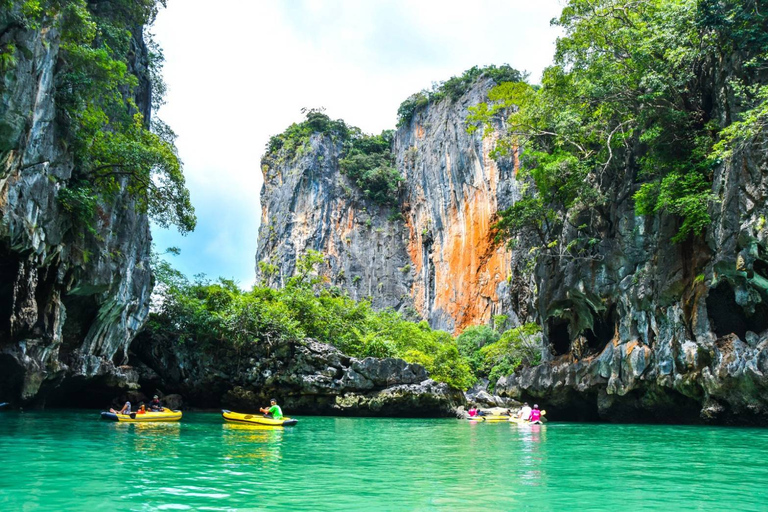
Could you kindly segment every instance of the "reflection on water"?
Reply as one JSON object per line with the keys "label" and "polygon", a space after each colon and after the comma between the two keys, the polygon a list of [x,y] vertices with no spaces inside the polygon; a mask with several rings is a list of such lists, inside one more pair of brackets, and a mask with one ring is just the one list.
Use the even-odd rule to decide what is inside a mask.
{"label": "reflection on water", "polygon": [[281,461],[281,448],[284,431],[283,427],[273,427],[261,425],[250,425],[225,423],[221,425],[223,443],[226,448],[225,457],[232,459],[259,459],[264,461],[277,462]]}
{"label": "reflection on water", "polygon": [[541,468],[546,464],[546,451],[545,447],[546,437],[546,426],[537,424],[513,424],[517,430],[521,444],[520,475],[521,483],[530,486],[538,486],[542,485],[542,478],[545,476]]}
{"label": "reflection on water", "polygon": [[459,510],[467,507],[485,510],[563,510],[582,509],[621,510],[714,510],[736,502],[738,510],[764,510],[768,499],[768,430],[634,425],[588,425],[570,424],[524,425],[443,420],[349,418],[303,418],[297,427],[287,429],[224,423],[219,414],[191,413],[180,423],[121,424],[101,421],[76,410],[51,413],[0,414],[0,510],[246,510],[263,509],[312,510]]}

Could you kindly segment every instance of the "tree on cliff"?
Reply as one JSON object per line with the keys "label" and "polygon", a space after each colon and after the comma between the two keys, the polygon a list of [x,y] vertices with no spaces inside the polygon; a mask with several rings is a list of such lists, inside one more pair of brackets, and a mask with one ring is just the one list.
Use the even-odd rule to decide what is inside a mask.
{"label": "tree on cliff", "polygon": [[334,346],[351,357],[398,357],[410,362],[422,364],[434,379],[466,390],[475,380],[466,360],[459,352],[455,340],[448,333],[431,329],[426,321],[417,323],[404,320],[400,314],[390,310],[375,312],[368,301],[355,301],[335,288],[326,286],[317,268],[325,260],[319,252],[312,251],[300,258],[296,275],[289,279],[286,287],[279,289],[257,286],[244,293],[232,280],[223,279],[213,282],[201,277],[190,283],[184,276],[162,260],[156,260],[158,284],[154,292],[159,296],[142,335],[155,339],[169,339],[184,343],[193,343],[204,349],[240,350],[249,344],[266,344],[274,346],[286,341],[299,341],[309,337]]}
{"label": "tree on cliff", "polygon": [[[163,56],[151,41],[147,50],[142,28],[152,23],[159,7],[165,5],[165,0],[113,0],[109,2],[78,0],[3,0],[3,19],[31,30],[52,29],[59,31],[60,41],[55,80],[57,130],[73,158],[74,166],[71,179],[60,185],[59,199],[63,207],[78,221],[89,228],[94,221],[99,202],[112,200],[118,192],[128,190],[140,212],[146,212],[161,226],[175,225],[183,233],[194,230],[196,220],[174,143],[175,136],[168,126],[157,120],[150,122],[150,107],[161,105],[164,88],[159,73]],[[6,64],[13,64],[13,60],[3,59]]]}
{"label": "tree on cliff", "polygon": [[[766,67],[768,52],[768,1],[741,2],[734,0],[571,0],[555,22],[566,34],[558,41],[554,64],[545,71],[540,89],[522,83],[499,86],[491,94],[491,101],[476,108],[470,119],[474,127],[491,125],[500,115],[507,122],[508,136],[498,148],[499,154],[523,148],[521,176],[530,184],[523,198],[502,214],[498,225],[502,237],[512,239],[532,229],[539,239],[539,252],[569,257],[588,257],[600,237],[599,226],[621,194],[633,194],[638,214],[664,213],[676,216],[680,225],[672,240],[678,242],[703,234],[711,222],[707,206],[716,199],[711,192],[714,169],[730,147],[766,125]],[[713,112],[713,96],[719,94],[735,99],[729,112]],[[729,61],[731,77],[717,91],[715,68]],[[558,247],[560,236],[567,229],[578,234],[567,248]],[[739,119],[731,119],[731,112],[744,112]],[[736,120],[732,128],[720,130]]]}

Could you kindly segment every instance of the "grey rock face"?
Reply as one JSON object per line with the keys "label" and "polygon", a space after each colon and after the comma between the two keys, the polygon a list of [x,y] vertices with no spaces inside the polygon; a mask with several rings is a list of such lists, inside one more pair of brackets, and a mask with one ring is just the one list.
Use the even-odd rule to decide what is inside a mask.
{"label": "grey rock face", "polygon": [[[669,239],[677,232],[676,220],[668,216],[637,217],[632,200],[632,175],[618,176],[610,186],[615,202],[600,215],[600,240],[596,259],[548,259],[535,268],[535,318],[544,326],[543,352],[546,364],[500,379],[495,389],[505,396],[545,401],[551,418],[598,419],[617,421],[708,422],[730,424],[768,424],[768,234],[765,220],[768,213],[768,156],[763,138],[745,146],[715,169],[712,194],[719,199],[709,204],[712,221],[705,239],[673,244]],[[712,117],[735,116],[722,83],[713,83],[714,98]],[[561,242],[565,246],[576,236],[568,233]],[[725,72],[714,79],[725,80]]]}
{"label": "grey rock face", "polygon": [[[73,223],[58,201],[58,193],[72,176],[72,157],[57,134],[54,82],[59,46],[59,33],[47,21],[38,29],[25,29],[13,24],[8,12],[0,13],[0,33],[3,42],[12,42],[17,46],[15,71],[4,73],[0,79],[0,285],[0,401],[44,403],[46,396],[66,388],[73,392],[87,381],[127,388],[130,380],[111,361],[127,360],[127,346],[147,316],[152,281],[148,265],[151,241],[147,217],[136,213],[133,201],[127,194],[118,195],[114,202],[98,204],[98,220],[93,233]],[[140,32],[134,42],[138,66],[147,56]],[[139,100],[150,97],[149,84],[145,82],[138,87]],[[140,108],[148,112],[149,106],[139,101]]]}
{"label": "grey rock face", "polygon": [[299,343],[283,342],[273,346],[254,344],[237,353],[221,349],[147,339],[140,335],[132,347],[132,361],[137,367],[142,389],[156,389],[181,394],[187,404],[202,407],[229,407],[235,410],[257,410],[275,396],[286,411],[292,414],[326,414],[380,416],[452,416],[455,408],[466,403],[461,391],[429,379],[423,367],[393,358],[380,359],[368,358],[360,360],[346,356],[334,347],[309,339]]}
{"label": "grey rock face", "polygon": [[[262,214],[257,255],[257,274],[269,284],[280,286],[293,274],[298,259],[309,250],[321,251],[327,258],[327,265],[321,269],[330,284],[347,290],[354,299],[371,298],[375,308],[391,307],[402,310],[412,304],[409,293],[413,278],[405,245],[407,232],[395,209],[379,205],[367,199],[357,185],[339,171],[340,143],[333,142],[329,136],[313,135],[309,147],[293,160],[281,163],[263,161],[264,183],[261,193]],[[259,261],[276,265],[279,272],[273,276],[265,276],[258,267]]]}
{"label": "grey rock face", "polygon": [[[375,308],[392,307],[404,312],[414,308],[418,316],[427,319],[433,327],[456,332],[467,325],[489,321],[493,314],[513,314],[506,278],[513,268],[510,252],[494,244],[491,226],[499,209],[508,206],[518,193],[514,159],[497,163],[489,157],[494,137],[483,138],[481,134],[466,133],[467,108],[484,100],[493,82],[483,79],[456,102],[447,99],[430,105],[416,114],[409,124],[398,130],[394,146],[397,167],[403,176],[398,208],[382,207],[366,199],[355,183],[339,172],[338,161],[342,147],[327,137],[313,136],[307,148],[291,161],[275,162],[264,159],[264,185],[261,192],[262,215],[257,256],[257,274],[271,284],[280,284],[293,273],[297,259],[309,248],[325,253],[329,264],[322,270],[330,283],[348,291],[353,298],[371,297]],[[265,276],[258,267],[259,262],[274,264],[280,269],[277,276]]]}

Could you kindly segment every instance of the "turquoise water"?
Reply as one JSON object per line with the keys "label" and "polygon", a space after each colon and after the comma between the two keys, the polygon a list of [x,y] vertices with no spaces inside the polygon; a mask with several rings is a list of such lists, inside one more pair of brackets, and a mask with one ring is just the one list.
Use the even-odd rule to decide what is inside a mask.
{"label": "turquoise water", "polygon": [[72,411],[22,413],[0,412],[0,510],[252,510],[265,509],[308,510],[455,510],[468,507],[486,510],[764,510],[768,509],[768,430],[724,428],[622,425],[558,424],[519,427],[511,424],[476,424],[457,420],[301,418],[298,426],[282,430],[224,424],[217,413],[186,413],[180,424],[123,424],[100,421],[96,412]]}

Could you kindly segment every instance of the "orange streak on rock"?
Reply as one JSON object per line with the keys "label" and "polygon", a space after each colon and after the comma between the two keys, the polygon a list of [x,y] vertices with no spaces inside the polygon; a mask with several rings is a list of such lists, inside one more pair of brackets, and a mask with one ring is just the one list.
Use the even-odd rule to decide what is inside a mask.
{"label": "orange streak on rock", "polygon": [[[432,306],[432,310],[441,310],[454,320],[456,333],[471,325],[489,322],[498,303],[497,288],[511,273],[511,256],[505,248],[494,243],[495,231],[492,227],[497,215],[496,191],[499,177],[497,165],[489,155],[495,144],[495,137],[489,137],[483,140],[482,154],[475,163],[473,181],[462,185],[458,203],[452,202],[446,206],[443,214],[444,228],[443,233],[436,233],[432,251],[433,263],[435,267],[435,295]],[[412,291],[416,309],[425,315],[430,305],[425,303],[426,294],[423,264],[424,258],[423,231],[429,228],[429,220],[422,211],[413,211],[407,221],[411,241],[408,247],[410,258],[418,276],[414,283]],[[416,210],[425,194],[421,190],[413,201]],[[446,157],[447,169],[450,178],[450,159]],[[458,185],[450,181],[451,188]]]}

